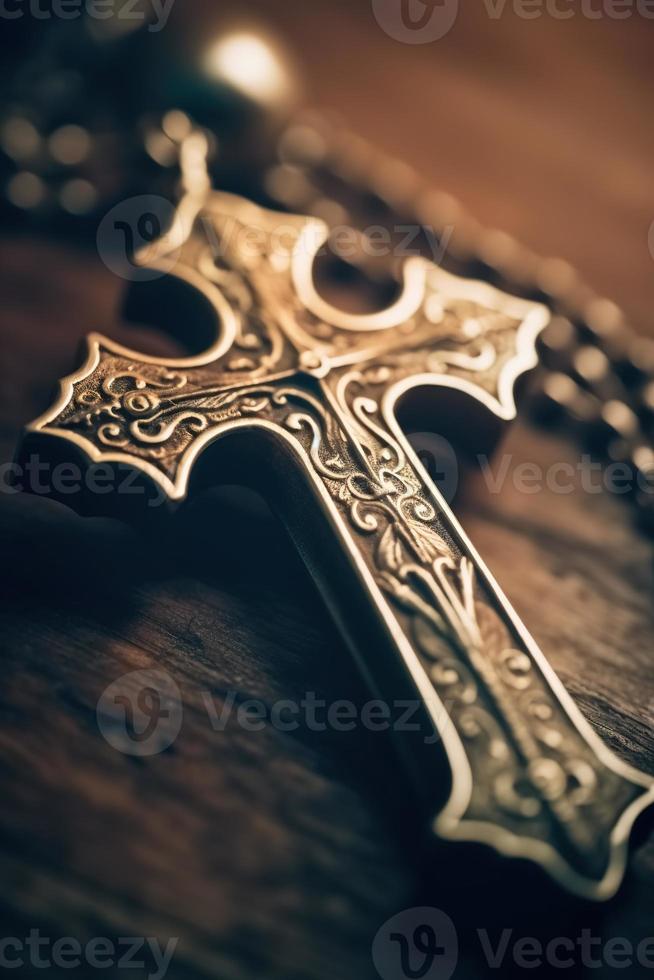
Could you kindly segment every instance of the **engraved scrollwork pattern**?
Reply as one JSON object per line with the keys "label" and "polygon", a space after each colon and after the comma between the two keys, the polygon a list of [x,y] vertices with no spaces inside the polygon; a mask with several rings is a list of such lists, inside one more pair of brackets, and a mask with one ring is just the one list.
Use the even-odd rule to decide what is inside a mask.
{"label": "engraved scrollwork pattern", "polygon": [[[438,497],[422,476],[405,441],[389,425],[380,406],[392,385],[419,374],[452,374],[498,400],[500,374],[516,355],[517,307],[455,296],[438,269],[428,274],[418,311],[392,329],[363,334],[338,329],[303,306],[293,287],[289,268],[303,220],[289,218],[290,237],[285,247],[273,246],[269,217],[249,208],[263,228],[252,253],[244,252],[238,232],[249,223],[241,219],[230,233],[228,217],[212,215],[209,227],[218,227],[220,254],[194,232],[183,247],[184,260],[227,298],[234,313],[234,333],[229,347],[212,364],[167,368],[109,343],[99,345],[92,367],[75,378],[66,401],[48,421],[49,430],[83,439],[99,457],[142,460],[174,490],[180,469],[198,441],[215,437],[238,421],[264,422],[283,432],[325,490],[402,631],[416,653],[462,745],[471,771],[471,796],[462,819],[507,828],[516,835],[549,842],[588,872],[600,875],[607,848],[597,848],[638,790],[602,761],[567,712],[531,650],[503,612],[494,593],[456,539]],[[307,352],[324,371],[307,368]]]}
{"label": "engraved scrollwork pattern", "polygon": [[472,561],[459,552],[441,522],[437,504],[408,457],[406,447],[387,429],[374,394],[386,384],[386,371],[343,371],[320,390],[317,384],[253,381],[249,386],[205,383],[202,369],[184,372],[134,363],[105,354],[92,381],[80,385],[59,423],[84,432],[107,449],[122,449],[156,462],[165,472],[173,473],[181,455],[201,433],[240,418],[265,419],[281,426],[299,441],[314,469],[360,542],[375,578],[399,616],[406,619],[406,629],[465,747],[476,776],[468,816],[488,819],[493,812],[516,829],[543,836],[555,831],[564,841],[590,855],[596,840],[598,822],[611,819],[613,794],[621,792],[620,779],[601,766],[560,707],[529,653],[511,633],[480,585]]}

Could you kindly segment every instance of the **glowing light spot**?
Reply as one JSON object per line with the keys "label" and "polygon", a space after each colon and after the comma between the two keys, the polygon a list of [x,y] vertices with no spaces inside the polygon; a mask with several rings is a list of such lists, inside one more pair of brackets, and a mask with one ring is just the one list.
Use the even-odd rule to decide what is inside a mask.
{"label": "glowing light spot", "polygon": [[205,59],[205,69],[214,77],[228,82],[251,98],[258,100],[271,101],[284,96],[288,93],[289,85],[288,79],[279,57],[270,43],[253,34],[241,33],[223,38],[209,50]]}

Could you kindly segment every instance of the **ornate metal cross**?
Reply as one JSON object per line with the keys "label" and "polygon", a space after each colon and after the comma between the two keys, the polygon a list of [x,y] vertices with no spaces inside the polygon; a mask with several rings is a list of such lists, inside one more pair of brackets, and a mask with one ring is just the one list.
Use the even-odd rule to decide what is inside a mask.
{"label": "ornate metal cross", "polygon": [[[95,334],[89,338],[86,364],[62,382],[58,403],[30,427],[25,445],[58,459],[68,451],[94,464],[131,465],[174,504],[185,499],[198,471],[211,476],[227,460],[274,499],[377,695],[391,699],[409,696],[420,701],[441,738],[434,744],[406,739],[400,746],[432,806],[434,833],[441,839],[482,842],[507,855],[531,859],[574,893],[598,899],[614,893],[624,873],[628,835],[636,816],[653,798],[651,781],[615,758],[591,730],[509,605],[400,430],[393,409],[401,395],[415,386],[444,386],[469,395],[500,420],[514,416],[513,382],[535,362],[535,338],[547,321],[547,310],[480,283],[462,280],[415,256],[405,263],[401,295],[387,310],[356,316],[334,308],[315,289],[312,264],[328,233],[321,221],[267,212],[240,198],[217,193],[183,199],[171,232],[147,256],[148,265],[167,276],[152,285],[168,290],[161,315],[183,332],[198,324],[214,333],[203,355],[173,361],[142,356]],[[172,306],[174,283],[190,298],[185,309]]]}

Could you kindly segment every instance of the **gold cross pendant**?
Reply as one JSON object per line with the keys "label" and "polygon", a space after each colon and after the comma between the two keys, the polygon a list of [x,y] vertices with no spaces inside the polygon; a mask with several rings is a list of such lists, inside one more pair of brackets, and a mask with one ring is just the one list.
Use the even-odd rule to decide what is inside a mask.
{"label": "gold cross pendant", "polygon": [[[441,387],[478,409],[480,424],[514,417],[514,381],[535,363],[535,340],[549,317],[546,309],[483,284],[451,276],[420,257],[406,260],[399,298],[384,311],[356,316],[333,307],[314,288],[313,262],[329,231],[316,219],[272,213],[233,195],[213,193],[183,198],[171,231],[139,258],[157,277],[136,287],[132,303],[139,320],[156,320],[183,335],[207,336],[202,355],[174,360],[144,356],[92,334],[84,366],[63,381],[56,405],[29,427],[21,451],[52,460],[71,459],[90,467],[129,467],[171,507],[228,471],[259,489],[281,514],[376,695],[389,701],[402,697],[418,701],[438,736],[436,741],[397,735],[399,749],[430,808],[434,834],[442,840],[482,842],[505,855],[534,861],[570,892],[596,900],[611,897],[623,878],[629,833],[635,818],[654,798],[651,779],[621,763],[591,730],[496,584],[398,426],[394,407],[409,388]],[[106,507],[105,493],[80,502],[88,511]]]}

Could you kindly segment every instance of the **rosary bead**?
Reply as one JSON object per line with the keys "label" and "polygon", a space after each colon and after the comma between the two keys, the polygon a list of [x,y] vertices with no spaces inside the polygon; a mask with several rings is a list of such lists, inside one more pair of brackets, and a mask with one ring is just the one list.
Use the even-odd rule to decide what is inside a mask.
{"label": "rosary bead", "polygon": [[534,393],[534,406],[535,416],[542,421],[559,422],[565,418],[576,425],[587,426],[597,421],[600,411],[600,405],[592,395],[584,390],[568,375],[558,372],[551,372],[541,377]]}
{"label": "rosary bead", "polygon": [[585,307],[585,326],[587,330],[597,343],[601,344],[622,333],[624,329],[624,316],[621,310],[613,301],[604,298],[594,297]]}
{"label": "rosary bead", "polygon": [[544,293],[558,299],[563,298],[571,292],[577,281],[577,274],[572,265],[563,259],[557,258],[542,260],[537,270],[536,282],[539,289]]}
{"label": "rosary bead", "polygon": [[278,144],[278,154],[282,163],[307,167],[318,167],[323,165],[326,159],[328,151],[328,142],[325,136],[317,126],[301,120],[288,126],[282,134]]}
{"label": "rosary bead", "polygon": [[633,464],[637,473],[640,477],[639,483],[642,491],[647,491],[654,496],[654,450],[651,445],[643,444],[639,444],[633,449],[632,454]]}
{"label": "rosary bead", "polygon": [[496,268],[505,274],[510,272],[520,260],[521,249],[518,243],[511,235],[498,229],[487,229],[481,233],[478,245],[478,252],[482,261],[492,268]]}
{"label": "rosary bead", "polygon": [[625,457],[624,445],[628,446],[640,432],[639,422],[637,417],[625,402],[617,400],[612,400],[602,404],[599,416],[588,429],[586,442],[593,450],[601,453],[614,461],[623,461]]}
{"label": "rosary bead", "polygon": [[265,190],[273,200],[280,203],[291,210],[296,210],[300,211],[309,207],[309,202],[317,195],[317,189],[308,176],[306,170],[292,164],[280,164],[269,169],[266,173],[264,179]]}
{"label": "rosary bead", "polygon": [[623,357],[616,360],[616,369],[625,383],[630,387],[642,385],[654,378],[654,340],[641,337],[632,337],[626,348]]}
{"label": "rosary bead", "polygon": [[400,209],[407,206],[416,196],[419,180],[415,170],[402,161],[394,159],[386,159],[382,165],[374,168],[370,178],[371,189],[392,209]]}
{"label": "rosary bead", "polygon": [[617,400],[613,400],[604,404],[602,408],[601,417],[603,423],[618,436],[625,439],[630,439],[638,432],[639,426],[639,422],[637,417],[633,411],[623,402]]}
{"label": "rosary bead", "polygon": [[341,180],[358,188],[365,184],[367,191],[371,189],[370,175],[374,166],[374,150],[371,144],[363,138],[347,132],[338,143],[330,163],[330,169]]}
{"label": "rosary bead", "polygon": [[539,338],[538,344],[541,361],[548,369],[558,371],[569,369],[577,344],[577,332],[573,324],[568,318],[561,316],[554,316]]}
{"label": "rosary bead", "polygon": [[8,116],[0,128],[0,146],[6,155],[10,157],[16,162],[21,163],[28,161],[37,155],[41,146],[41,135],[34,124],[30,120],[19,115]]}
{"label": "rosary bead", "polygon": [[36,174],[26,171],[19,171],[7,180],[4,190],[6,198],[13,206],[22,210],[35,212],[47,202],[48,196],[48,188],[44,181]]}
{"label": "rosary bead", "polygon": [[589,386],[596,386],[606,380],[610,375],[610,364],[605,354],[597,347],[586,345],[577,350],[573,359],[573,369],[580,380]]}
{"label": "rosary bead", "polygon": [[461,218],[463,213],[462,205],[455,197],[444,192],[429,189],[419,195],[415,207],[415,212],[418,222],[425,227],[432,228],[439,232],[448,227],[454,227]]}

